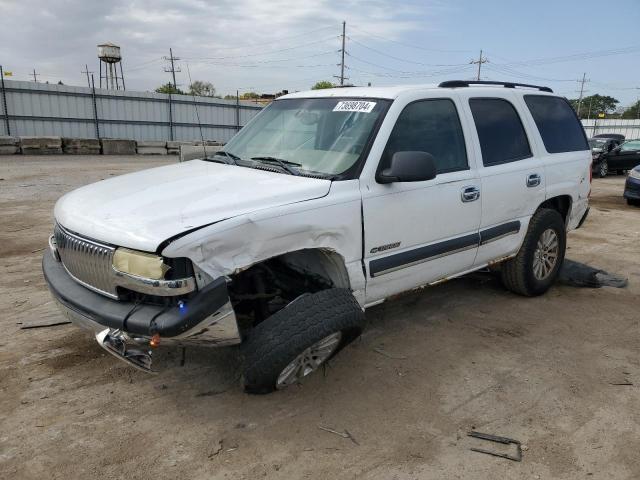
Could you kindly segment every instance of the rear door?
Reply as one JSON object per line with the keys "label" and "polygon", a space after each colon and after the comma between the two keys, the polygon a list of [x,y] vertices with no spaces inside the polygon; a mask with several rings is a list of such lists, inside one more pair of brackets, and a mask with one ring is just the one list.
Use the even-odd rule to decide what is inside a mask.
{"label": "rear door", "polygon": [[525,123],[516,109],[517,97],[507,89],[491,91],[490,94],[481,95],[473,89],[467,89],[463,94],[466,98],[466,107],[475,126],[473,133],[480,156],[478,172],[482,194],[481,200],[482,212],[479,230],[480,244],[474,265],[484,265],[491,261],[517,252],[528,225],[529,220],[536,209],[545,199],[545,184],[544,165],[535,154],[528,130],[530,126]]}

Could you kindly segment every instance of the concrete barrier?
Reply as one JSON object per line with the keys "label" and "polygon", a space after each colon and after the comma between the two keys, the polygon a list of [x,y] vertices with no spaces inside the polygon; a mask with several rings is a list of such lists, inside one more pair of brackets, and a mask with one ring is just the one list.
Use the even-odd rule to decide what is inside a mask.
{"label": "concrete barrier", "polygon": [[20,148],[19,138],[15,137],[7,136],[0,136],[0,155],[8,155],[15,154],[19,152]]}
{"label": "concrete barrier", "polygon": [[136,155],[136,140],[112,139],[101,139],[102,153],[105,155]]}
{"label": "concrete barrier", "polygon": [[51,136],[44,136],[40,137],[32,136],[20,136],[20,145],[22,154],[32,155],[62,154],[62,142],[61,137]]}
{"label": "concrete barrier", "polygon": [[144,155],[166,155],[167,153],[166,142],[162,141],[137,141],[137,153]]}
{"label": "concrete barrier", "polygon": [[168,141],[167,144],[167,153],[170,154],[179,155],[180,153],[180,148],[182,145],[189,146],[195,145],[195,142],[185,141]]}
{"label": "concrete barrier", "polygon": [[200,159],[206,156],[213,156],[215,152],[219,151],[224,147],[220,145],[216,146],[205,146],[201,145],[197,146],[189,145],[180,145],[180,162],[196,159]]}
{"label": "concrete barrier", "polygon": [[101,151],[100,140],[96,139],[75,138],[67,137],[62,137],[62,149],[65,154],[92,155],[98,155]]}

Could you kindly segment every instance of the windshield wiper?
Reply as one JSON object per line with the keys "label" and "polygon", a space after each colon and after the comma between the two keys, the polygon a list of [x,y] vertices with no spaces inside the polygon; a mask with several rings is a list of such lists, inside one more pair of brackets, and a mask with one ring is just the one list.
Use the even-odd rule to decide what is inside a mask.
{"label": "windshield wiper", "polygon": [[269,163],[275,163],[291,175],[300,176],[300,172],[294,170],[289,166],[301,167],[302,165],[298,163],[286,160],[271,156],[257,156],[255,157],[251,157],[252,160]]}
{"label": "windshield wiper", "polygon": [[230,159],[232,161],[230,162],[224,162],[228,164],[231,163],[234,165],[238,165],[236,160],[240,160],[242,159],[238,156],[229,152],[222,150],[220,150],[214,154],[214,158],[216,156],[224,156]]}

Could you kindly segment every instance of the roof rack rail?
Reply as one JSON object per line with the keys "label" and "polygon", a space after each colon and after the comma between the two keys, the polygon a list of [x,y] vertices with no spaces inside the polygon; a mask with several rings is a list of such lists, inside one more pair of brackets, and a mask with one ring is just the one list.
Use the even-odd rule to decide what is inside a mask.
{"label": "roof rack rail", "polygon": [[548,87],[521,83],[493,81],[467,80],[451,80],[442,82],[437,86],[444,88],[449,88],[468,87],[472,85],[500,85],[506,88],[526,87],[540,90],[546,92],[553,93],[552,89]]}

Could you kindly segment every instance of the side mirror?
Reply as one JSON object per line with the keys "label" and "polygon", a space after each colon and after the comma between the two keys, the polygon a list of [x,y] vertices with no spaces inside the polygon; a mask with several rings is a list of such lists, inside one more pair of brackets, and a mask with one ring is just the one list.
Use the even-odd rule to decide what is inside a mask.
{"label": "side mirror", "polygon": [[436,168],[434,156],[426,152],[416,151],[405,151],[403,152],[397,152],[392,156],[390,167],[383,170],[377,175],[377,182],[385,184],[399,182],[413,182],[430,180],[436,177]]}

